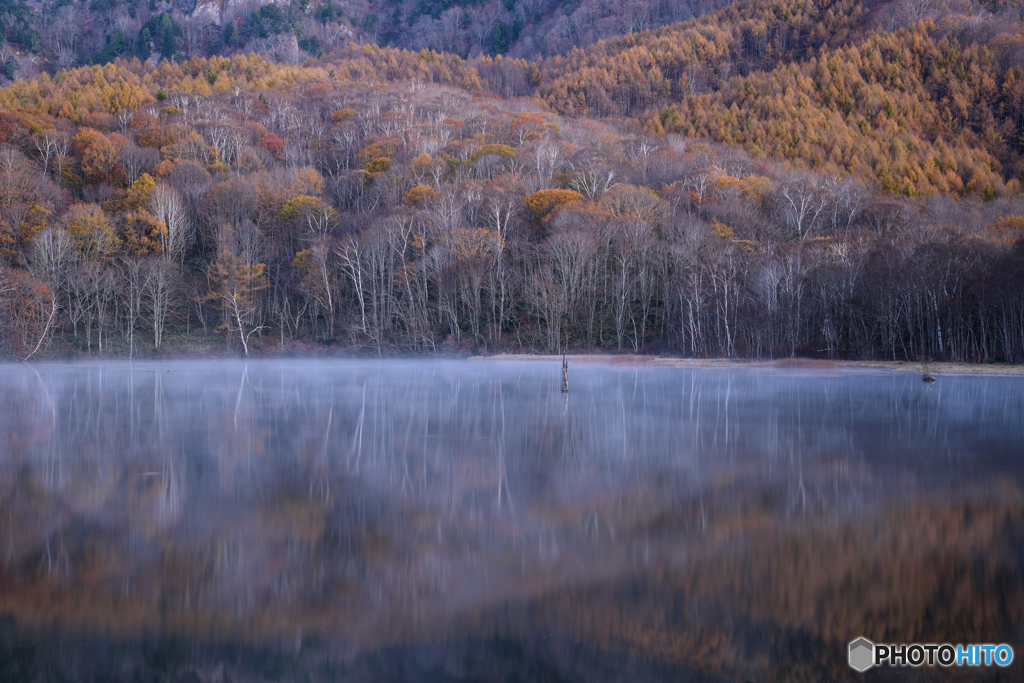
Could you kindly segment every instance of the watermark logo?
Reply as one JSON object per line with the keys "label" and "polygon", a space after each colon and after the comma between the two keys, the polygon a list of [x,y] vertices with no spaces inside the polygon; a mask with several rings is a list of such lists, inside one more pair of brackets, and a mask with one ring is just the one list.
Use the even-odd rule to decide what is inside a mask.
{"label": "watermark logo", "polygon": [[874,663],[874,644],[865,638],[861,637],[849,643],[849,663],[852,668],[859,672],[863,672],[870,668]]}
{"label": "watermark logo", "polygon": [[849,643],[848,660],[850,667],[859,672],[864,672],[872,667],[886,664],[890,666],[911,666],[918,667],[923,665],[948,667],[953,666],[993,666],[1006,667],[1012,663],[1014,656],[1013,648],[1005,644],[976,644],[962,645],[940,644],[875,644],[862,636]]}

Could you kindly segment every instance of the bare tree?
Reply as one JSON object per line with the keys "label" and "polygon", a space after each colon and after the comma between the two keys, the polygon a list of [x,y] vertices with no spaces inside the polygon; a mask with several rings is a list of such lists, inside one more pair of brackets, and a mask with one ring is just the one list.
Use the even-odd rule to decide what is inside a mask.
{"label": "bare tree", "polygon": [[860,217],[867,205],[867,193],[862,183],[851,179],[843,180],[831,179],[825,183],[829,194],[829,218],[833,233],[842,230],[850,230]]}
{"label": "bare tree", "polygon": [[67,156],[70,151],[70,141],[67,135],[54,131],[47,130],[40,134],[36,134],[32,136],[32,141],[39,155],[39,160],[43,166],[43,173],[47,174],[56,157],[60,154]]}
{"label": "bare tree", "polygon": [[796,234],[800,241],[804,241],[818,225],[820,219],[828,206],[828,197],[819,179],[802,175],[793,178],[779,185],[777,192],[782,201],[782,217],[787,224]]}
{"label": "bare tree", "polygon": [[208,21],[204,21],[200,19],[186,19],[181,22],[182,32],[182,47],[184,54],[188,57],[197,56],[201,56],[205,50],[205,46],[212,36],[211,25]]}
{"label": "bare tree", "polygon": [[646,30],[649,26],[652,18],[650,5],[646,2],[631,0],[632,1],[622,2],[619,10],[617,14],[619,18],[620,24],[624,33],[637,33]]}
{"label": "bare tree", "polygon": [[561,157],[561,147],[556,141],[548,140],[543,140],[536,146],[534,154],[535,168],[537,175],[545,185],[549,185],[554,174],[558,170]]}
{"label": "bare tree", "polygon": [[[16,288],[7,276],[5,267],[0,264],[0,315],[6,319],[10,319],[9,306],[9,295],[14,292]],[[4,338],[0,335],[0,342]],[[5,330],[2,334],[6,334]]]}
{"label": "bare tree", "polygon": [[347,238],[336,251],[343,269],[350,280],[357,298],[359,309],[360,323],[363,334],[367,334],[368,330],[367,323],[367,313],[363,269],[363,251],[359,241],[353,238]]}
{"label": "bare tree", "polygon": [[67,277],[67,266],[72,261],[74,253],[74,245],[68,233],[61,229],[47,228],[33,240],[29,267],[32,274],[47,284],[49,297],[49,311],[47,321],[36,345],[24,360],[27,360],[37,353],[54,326],[59,308],[59,296]]}
{"label": "bare tree", "polygon": [[176,297],[178,281],[178,274],[176,266],[165,258],[150,258],[145,265],[145,275],[143,289],[143,306],[150,314],[154,339],[154,346],[157,350],[161,347],[168,318]]}
{"label": "bare tree", "polygon": [[82,31],[82,22],[76,11],[74,4],[62,7],[53,15],[41,23],[40,31],[48,48],[55,54],[58,68],[66,69],[72,67],[77,60],[75,52],[78,40]]}
{"label": "bare tree", "polygon": [[588,170],[577,174],[570,179],[569,184],[570,188],[589,198],[595,198],[604,188],[604,182],[602,177],[594,171]]}
{"label": "bare tree", "polygon": [[154,188],[151,197],[151,207],[154,214],[164,225],[166,229],[161,238],[162,249],[169,259],[180,264],[187,250],[193,242],[195,233],[193,224],[179,193],[171,186],[161,183]]}
{"label": "bare tree", "polygon": [[127,255],[118,260],[117,265],[121,275],[121,284],[120,295],[125,321],[125,330],[129,348],[129,358],[133,358],[135,350],[135,332],[142,314],[142,300],[148,274],[144,267],[142,258],[134,255]]}
{"label": "bare tree", "polygon": [[119,158],[127,173],[129,182],[134,183],[143,174],[153,169],[160,161],[160,152],[148,147],[141,147],[130,141],[118,149]]}

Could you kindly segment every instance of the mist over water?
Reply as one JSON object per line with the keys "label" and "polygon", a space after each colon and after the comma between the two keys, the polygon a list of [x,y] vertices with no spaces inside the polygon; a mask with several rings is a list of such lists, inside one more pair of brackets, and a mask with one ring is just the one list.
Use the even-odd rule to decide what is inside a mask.
{"label": "mist over water", "polygon": [[[846,678],[845,643],[861,635],[883,642],[1010,642],[1024,658],[1024,512],[1024,380],[1015,377],[945,376],[926,386],[915,373],[697,368],[650,368],[571,363],[569,396],[560,393],[559,363],[408,360],[45,364],[0,366],[0,643],[0,680],[41,680],[95,676],[197,675],[200,680],[300,680],[316,675],[342,675],[353,680],[658,680],[682,674],[696,680]],[[922,680],[950,674],[921,669]]]}

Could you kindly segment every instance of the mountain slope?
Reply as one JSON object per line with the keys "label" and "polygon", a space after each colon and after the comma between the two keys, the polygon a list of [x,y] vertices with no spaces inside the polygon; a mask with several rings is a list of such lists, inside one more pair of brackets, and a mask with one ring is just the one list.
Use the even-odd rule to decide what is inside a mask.
{"label": "mountain slope", "polygon": [[[349,45],[319,62],[320,70],[296,72],[299,80],[321,78],[330,83],[414,80],[455,85],[475,93],[485,89],[504,97],[534,94],[554,111],[568,116],[613,117],[652,136],[673,133],[743,147],[749,155],[783,161],[831,176],[855,175],[877,184],[885,193],[915,196],[934,192],[991,197],[1017,193],[1023,167],[1021,137],[1024,124],[1024,75],[1017,55],[1024,53],[1019,23],[950,15],[890,31],[877,30],[874,18],[882,11],[855,0],[776,0],[767,4],[745,0],[697,19],[608,41],[536,62],[485,57],[465,61],[454,54]],[[174,22],[165,14],[152,23],[151,43],[124,48],[120,54],[150,57],[150,65],[129,63],[124,83],[106,82],[93,95],[80,75],[64,87],[59,79],[16,83],[1,100],[9,107],[27,107],[81,122],[89,113],[113,113],[125,103],[180,89],[204,94],[235,87],[241,76],[245,88],[268,87],[255,66],[242,75],[217,66],[201,76],[190,63],[154,65],[158,46],[177,42]],[[239,25],[238,33],[285,31],[297,9],[269,11],[265,6]],[[129,86],[145,92],[123,100],[113,96]],[[70,98],[64,91],[84,88]]]}
{"label": "mountain slope", "polygon": [[1024,72],[1020,67],[1024,43],[1018,23],[949,15],[937,22],[929,19],[895,31],[872,30],[861,3],[839,0],[818,3],[782,0],[767,4],[744,2],[691,22],[596,45],[530,67],[540,97],[560,113],[639,118],[649,133],[672,132],[742,146],[752,155],[786,160],[829,174],[857,174],[877,183],[887,192],[911,196],[938,191],[956,194],[983,193],[988,197],[1017,190],[1022,170],[1021,135],[1024,118]]}

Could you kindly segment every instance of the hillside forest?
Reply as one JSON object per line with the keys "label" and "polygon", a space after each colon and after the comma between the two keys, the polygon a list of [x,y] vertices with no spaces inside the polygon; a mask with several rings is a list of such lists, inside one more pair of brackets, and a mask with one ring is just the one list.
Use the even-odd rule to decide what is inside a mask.
{"label": "hillside forest", "polygon": [[345,47],[349,41],[416,50],[425,49],[448,52],[463,57],[501,54],[530,60],[563,53],[607,39],[691,19],[728,4],[727,0],[458,0],[286,0],[249,2],[238,0],[11,0],[0,4],[0,78],[30,78],[43,71],[111,61],[118,57],[156,60],[255,52],[294,64]]}
{"label": "hillside forest", "polygon": [[[0,299],[4,353],[11,358],[363,352],[375,354],[585,350],[689,355],[1024,362],[1024,48],[1017,7],[940,4],[868,6],[854,0],[746,0],[689,20],[529,61],[500,54],[415,51],[350,40],[298,62],[257,51],[189,56],[124,48],[101,56],[108,63],[43,69],[0,90]],[[176,36],[171,13],[150,34]]]}

